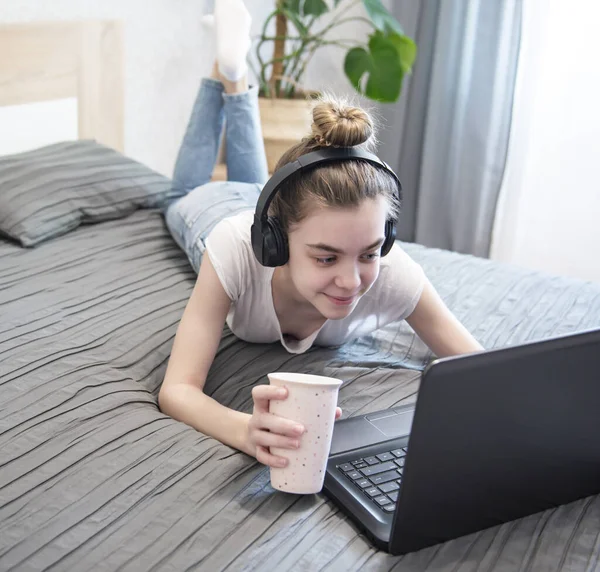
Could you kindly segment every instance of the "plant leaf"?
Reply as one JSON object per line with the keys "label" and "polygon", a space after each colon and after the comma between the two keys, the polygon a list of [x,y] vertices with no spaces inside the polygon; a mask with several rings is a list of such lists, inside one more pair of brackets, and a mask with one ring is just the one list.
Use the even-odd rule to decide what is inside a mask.
{"label": "plant leaf", "polygon": [[285,8],[291,12],[299,16],[300,14],[300,0],[285,0],[284,3],[284,8]]}
{"label": "plant leaf", "polygon": [[382,3],[381,0],[362,0],[364,6],[368,15],[376,29],[385,32],[394,32],[401,36],[404,35],[403,29],[399,23],[389,12]]}
{"label": "plant leaf", "polygon": [[413,40],[407,36],[394,33],[387,35],[389,40],[393,43],[397,50],[402,68],[404,73],[408,73],[410,72],[416,58],[417,52],[417,47]]}
{"label": "plant leaf", "polygon": [[[386,36],[380,32],[376,32],[369,38],[368,51],[363,48],[353,48],[347,53],[344,64],[344,70],[347,76],[357,91],[372,99],[383,102],[392,102],[397,100],[400,94],[404,75],[404,71],[396,45]],[[363,88],[365,74],[368,74],[365,87]]]}
{"label": "plant leaf", "polygon": [[369,54],[363,47],[356,47],[349,50],[346,55],[344,62],[344,70],[348,78],[356,90],[360,93],[362,93],[361,80],[364,74],[370,72],[372,68],[372,62]]}
{"label": "plant leaf", "polygon": [[304,37],[308,34],[308,30],[306,26],[301,20],[298,14],[287,9],[283,9],[283,12],[291,23],[292,23],[297,30],[300,36]]}
{"label": "plant leaf", "polygon": [[330,10],[324,0],[304,0],[302,11],[304,16],[311,15],[316,16],[320,16]]}

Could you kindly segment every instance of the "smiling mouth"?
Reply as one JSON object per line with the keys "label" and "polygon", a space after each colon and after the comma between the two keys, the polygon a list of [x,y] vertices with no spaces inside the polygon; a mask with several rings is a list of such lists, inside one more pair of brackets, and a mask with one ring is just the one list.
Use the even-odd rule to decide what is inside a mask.
{"label": "smiling mouth", "polygon": [[334,304],[339,305],[349,305],[353,303],[356,299],[357,295],[352,296],[348,297],[337,297],[326,294],[325,294],[329,300],[331,300]]}

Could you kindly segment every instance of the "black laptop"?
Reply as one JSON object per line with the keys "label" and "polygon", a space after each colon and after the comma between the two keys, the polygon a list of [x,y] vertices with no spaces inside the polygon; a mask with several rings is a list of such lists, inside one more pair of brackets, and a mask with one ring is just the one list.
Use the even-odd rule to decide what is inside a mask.
{"label": "black laptop", "polygon": [[600,329],[525,345],[436,360],[424,371],[416,406],[396,408],[336,422],[324,490],[364,531],[376,546],[394,554],[404,554],[600,492]]}

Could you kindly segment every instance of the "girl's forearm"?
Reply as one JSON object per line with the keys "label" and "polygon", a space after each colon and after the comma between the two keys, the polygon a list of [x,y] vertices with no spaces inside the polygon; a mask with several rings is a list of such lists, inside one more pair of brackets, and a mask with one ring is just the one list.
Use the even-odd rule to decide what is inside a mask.
{"label": "girl's forearm", "polygon": [[441,320],[438,326],[433,330],[437,334],[430,335],[428,339],[424,340],[436,356],[443,357],[483,351],[484,349],[481,345],[459,321],[452,316],[448,316],[445,320]]}
{"label": "girl's forearm", "polygon": [[247,441],[248,425],[251,415],[236,411],[222,405],[207,395],[200,388],[184,383],[177,383],[161,389],[159,396],[159,405],[162,412],[227,445],[251,455]]}
{"label": "girl's forearm", "polygon": [[445,357],[455,355],[482,351],[484,349],[481,345],[449,310],[429,281],[427,279],[421,295],[414,312],[406,320],[420,338],[424,341],[437,357]]}

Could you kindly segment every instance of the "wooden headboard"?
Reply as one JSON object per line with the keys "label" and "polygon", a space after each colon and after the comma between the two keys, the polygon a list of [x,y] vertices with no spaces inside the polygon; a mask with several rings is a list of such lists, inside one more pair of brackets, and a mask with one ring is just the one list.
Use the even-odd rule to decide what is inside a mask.
{"label": "wooden headboard", "polygon": [[123,61],[122,52],[123,36],[120,21],[83,21],[16,24],[0,24],[0,106],[39,102],[73,97],[77,98],[78,118],[78,135],[80,139],[94,139],[123,152]]}

